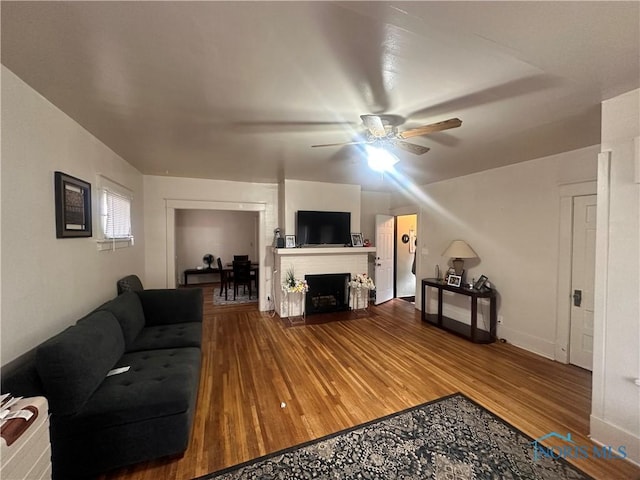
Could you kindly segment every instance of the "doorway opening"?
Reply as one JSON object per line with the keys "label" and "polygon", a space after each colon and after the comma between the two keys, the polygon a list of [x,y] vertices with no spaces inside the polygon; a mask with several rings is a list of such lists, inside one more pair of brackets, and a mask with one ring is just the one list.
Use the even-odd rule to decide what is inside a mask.
{"label": "doorway opening", "polygon": [[[221,259],[223,266],[232,261],[235,255],[247,255],[252,262],[257,262],[258,256],[258,212],[249,211],[186,209],[177,209],[175,215],[175,263],[177,283],[185,286],[184,270],[204,267],[203,257],[206,253],[214,256],[213,266],[217,268],[217,258]],[[219,282],[219,273],[206,274],[196,275],[189,279],[189,284]]]}
{"label": "doorway opening", "polygon": [[417,274],[419,259],[417,255],[418,244],[417,240],[418,224],[418,214],[406,209],[393,215],[376,215],[376,242],[375,281],[376,285],[375,298],[376,305],[394,298],[402,299],[415,305],[415,299],[417,288]]}
{"label": "doorway opening", "polygon": [[417,214],[408,214],[406,215],[396,215],[395,225],[395,297],[409,302],[415,304],[416,285],[417,239]]}
{"label": "doorway opening", "polygon": [[265,311],[267,303],[267,294],[270,284],[266,277],[271,278],[270,271],[266,271],[267,265],[270,269],[272,264],[266,265],[269,258],[266,254],[268,246],[265,213],[267,204],[261,203],[244,203],[212,201],[178,200],[166,200],[166,207],[166,276],[166,282],[167,288],[176,288],[178,276],[176,270],[176,211],[185,209],[200,210],[209,210],[243,212],[255,212],[258,216],[258,229],[257,246],[258,256],[257,261],[260,271],[265,273],[260,275],[258,291],[261,292],[258,298],[260,311]]}

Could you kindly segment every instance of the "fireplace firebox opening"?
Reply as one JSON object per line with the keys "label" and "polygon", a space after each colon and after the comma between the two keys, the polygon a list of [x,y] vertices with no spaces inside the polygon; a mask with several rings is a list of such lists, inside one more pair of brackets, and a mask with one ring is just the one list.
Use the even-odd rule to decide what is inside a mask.
{"label": "fireplace firebox opening", "polygon": [[306,315],[334,312],[345,311],[349,310],[349,297],[348,297],[350,277],[350,273],[342,273],[338,274],[327,274],[305,275],[309,289],[306,295],[305,306]]}

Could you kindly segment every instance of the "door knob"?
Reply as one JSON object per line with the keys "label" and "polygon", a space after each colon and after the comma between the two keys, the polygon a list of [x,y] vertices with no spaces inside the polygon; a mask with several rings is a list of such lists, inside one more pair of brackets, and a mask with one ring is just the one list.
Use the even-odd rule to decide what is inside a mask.
{"label": "door knob", "polygon": [[573,297],[574,306],[579,307],[581,306],[582,295],[582,291],[580,290],[574,290]]}

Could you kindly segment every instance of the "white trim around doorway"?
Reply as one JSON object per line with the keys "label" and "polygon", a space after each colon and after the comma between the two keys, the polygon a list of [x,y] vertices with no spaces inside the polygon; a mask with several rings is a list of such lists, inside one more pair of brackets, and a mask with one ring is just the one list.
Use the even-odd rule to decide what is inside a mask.
{"label": "white trim around doorway", "polygon": [[[166,278],[167,288],[176,288],[177,282],[176,272],[175,247],[175,211],[185,209],[217,210],[232,211],[249,211],[258,212],[259,216],[258,251],[261,252],[265,251],[266,246],[264,233],[266,227],[265,220],[266,204],[255,202],[233,202],[211,201],[191,200],[165,199],[166,205],[166,263],[167,267],[166,272]],[[260,281],[259,292],[267,292],[265,280],[266,276],[266,272],[262,254],[259,255],[260,271],[265,273],[260,275]],[[266,307],[263,294],[259,296],[259,310],[263,311]]]}
{"label": "white trim around doorway", "polygon": [[558,190],[560,204],[559,247],[557,283],[556,330],[554,360],[563,363],[569,363],[570,319],[571,305],[571,271],[573,208],[573,197],[597,194],[597,181],[584,182],[560,185]]}

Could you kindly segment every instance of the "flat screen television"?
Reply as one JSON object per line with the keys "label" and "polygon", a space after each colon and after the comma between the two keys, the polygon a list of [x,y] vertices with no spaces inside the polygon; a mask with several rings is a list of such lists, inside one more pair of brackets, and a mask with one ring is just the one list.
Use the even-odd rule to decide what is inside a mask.
{"label": "flat screen television", "polygon": [[309,211],[298,210],[296,216],[296,242],[300,245],[304,246],[319,245],[331,245],[342,246],[350,244],[351,212]]}

